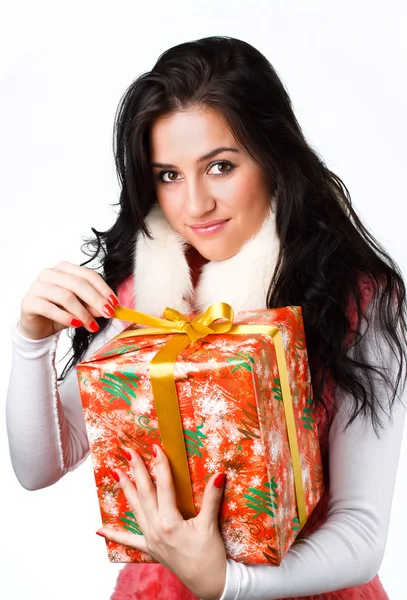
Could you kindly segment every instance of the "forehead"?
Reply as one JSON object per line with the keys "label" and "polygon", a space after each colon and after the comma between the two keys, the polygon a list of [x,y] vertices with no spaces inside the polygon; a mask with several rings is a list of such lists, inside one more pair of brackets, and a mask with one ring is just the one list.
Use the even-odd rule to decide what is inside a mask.
{"label": "forehead", "polygon": [[156,119],[151,128],[150,134],[151,154],[152,161],[166,162],[170,160],[175,163],[180,158],[194,160],[217,146],[236,145],[236,141],[229,129],[225,119],[221,113],[209,107],[192,107],[185,110],[180,110]]}

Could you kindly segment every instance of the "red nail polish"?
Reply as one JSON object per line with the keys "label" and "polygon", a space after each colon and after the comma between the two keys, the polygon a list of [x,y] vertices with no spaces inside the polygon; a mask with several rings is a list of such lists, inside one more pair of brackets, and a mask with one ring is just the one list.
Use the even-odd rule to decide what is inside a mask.
{"label": "red nail polish", "polygon": [[98,532],[97,530],[96,534],[105,538],[105,534],[101,532]]}
{"label": "red nail polish", "polygon": [[83,326],[83,323],[79,320],[74,318],[73,320],[72,318],[71,325],[74,327],[79,327]]}
{"label": "red nail polish", "polygon": [[154,443],[152,446],[152,451],[155,457],[157,456],[157,451],[156,446]]}
{"label": "red nail polish", "polygon": [[110,304],[107,304],[103,306],[102,311],[106,316],[110,317],[114,315],[114,310]]}
{"label": "red nail polish", "polygon": [[109,295],[108,298],[109,301],[114,307],[118,305],[119,303],[117,299],[114,295]]}
{"label": "red nail polish", "polygon": [[96,321],[92,321],[89,325],[89,328],[93,331],[95,332],[99,330],[99,326]]}
{"label": "red nail polish", "polygon": [[120,477],[119,477],[118,473],[112,470],[110,470],[110,472],[113,478],[118,482],[120,481]]}
{"label": "red nail polish", "polygon": [[122,448],[123,449],[121,449],[125,457],[128,461],[131,461],[132,460],[132,456],[129,452]]}
{"label": "red nail polish", "polygon": [[224,484],[225,476],[225,474],[223,473],[217,475],[214,481],[214,485],[218,488],[222,488]]}

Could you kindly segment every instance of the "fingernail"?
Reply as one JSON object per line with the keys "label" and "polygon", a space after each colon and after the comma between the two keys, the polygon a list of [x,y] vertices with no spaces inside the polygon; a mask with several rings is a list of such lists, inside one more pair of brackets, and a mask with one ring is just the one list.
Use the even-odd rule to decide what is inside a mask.
{"label": "fingernail", "polygon": [[110,304],[107,304],[103,306],[102,311],[107,317],[110,317],[114,315],[114,310]]}
{"label": "fingernail", "polygon": [[118,299],[113,295],[109,295],[108,298],[109,301],[114,307],[118,305],[119,303]]}
{"label": "fingernail", "polygon": [[113,478],[118,482],[120,481],[120,477],[119,477],[118,473],[112,470],[110,470],[110,472]]}
{"label": "fingernail", "polygon": [[105,538],[106,537],[104,533],[97,531],[96,534]]}
{"label": "fingernail", "polygon": [[99,330],[99,326],[96,321],[92,321],[89,325],[89,328],[93,331],[95,332]]}
{"label": "fingernail", "polygon": [[132,460],[132,456],[129,452],[122,448],[121,449],[125,457],[128,461],[131,461]]}
{"label": "fingernail", "polygon": [[152,451],[155,457],[157,456],[157,447],[154,443],[152,446]]}
{"label": "fingernail", "polygon": [[224,484],[225,478],[225,474],[223,473],[217,475],[214,481],[214,486],[216,486],[218,488],[222,488]]}
{"label": "fingernail", "polygon": [[74,327],[79,327],[83,326],[83,323],[79,320],[74,318],[73,320],[72,318],[71,325]]}

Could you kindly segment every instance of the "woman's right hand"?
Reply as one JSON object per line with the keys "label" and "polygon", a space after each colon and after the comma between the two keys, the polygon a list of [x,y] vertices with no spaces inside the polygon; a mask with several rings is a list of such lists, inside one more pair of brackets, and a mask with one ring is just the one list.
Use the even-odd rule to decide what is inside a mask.
{"label": "woman's right hand", "polygon": [[90,269],[73,264],[63,260],[53,268],[45,268],[31,285],[21,304],[21,315],[17,327],[20,333],[24,336],[35,340],[42,339],[66,328],[84,326],[89,332],[96,332],[99,328],[93,317],[103,317],[108,318],[113,315],[114,307],[120,302],[113,291],[106,283],[100,274]]}

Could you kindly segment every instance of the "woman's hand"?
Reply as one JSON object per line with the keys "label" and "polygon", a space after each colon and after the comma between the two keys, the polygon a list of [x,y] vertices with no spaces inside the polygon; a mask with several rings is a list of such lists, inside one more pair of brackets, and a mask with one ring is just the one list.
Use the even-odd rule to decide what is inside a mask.
{"label": "woman's hand", "polygon": [[156,444],[156,489],[142,459],[133,449],[123,447],[131,456],[130,464],[136,483],[136,488],[123,471],[115,469],[121,487],[144,535],[140,535],[119,531],[106,527],[97,530],[109,540],[146,552],[172,571],[195,595],[204,600],[218,600],[222,595],[226,578],[226,551],[218,528],[218,514],[224,486],[224,475],[214,475],[209,481],[205,489],[201,509],[196,517],[184,520],[176,505],[176,499],[170,466],[164,451]]}
{"label": "woman's hand", "polygon": [[21,304],[21,315],[17,327],[21,334],[32,339],[42,339],[65,328],[83,326],[90,331],[94,332],[100,329],[93,317],[111,317],[114,311],[113,306],[117,305],[119,301],[113,291],[99,274],[87,268],[64,261],[51,268],[43,269],[24,297]]}

